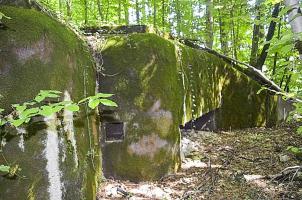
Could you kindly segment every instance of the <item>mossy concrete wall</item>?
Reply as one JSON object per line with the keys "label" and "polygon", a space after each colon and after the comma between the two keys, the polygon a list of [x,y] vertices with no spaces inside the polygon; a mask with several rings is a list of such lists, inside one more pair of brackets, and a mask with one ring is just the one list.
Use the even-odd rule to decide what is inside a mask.
{"label": "mossy concrete wall", "polygon": [[[96,186],[100,172],[100,161],[98,153],[98,131],[95,114],[88,111],[83,107],[81,112],[74,116],[71,112],[66,112],[46,118],[36,118],[28,125],[17,129],[7,128],[1,130],[1,147],[0,164],[19,165],[22,169],[16,177],[10,178],[2,174],[0,176],[0,199],[18,200],[23,199],[39,200],[46,199],[56,200],[65,199],[95,199]],[[6,29],[0,29],[0,93],[3,97],[0,101],[0,108],[9,109],[11,104],[24,102],[32,99],[41,89],[48,90],[58,90],[63,92],[65,100],[72,100],[76,101],[95,93],[95,71],[91,56],[83,42],[71,31],[53,19],[35,10],[4,6],[0,6],[0,11],[12,19],[3,19]]]}
{"label": "mossy concrete wall", "polygon": [[157,179],[178,169],[180,164],[179,153],[180,134],[178,125],[183,125],[193,119],[202,116],[207,113],[213,112],[214,128],[219,129],[240,128],[256,126],[262,126],[276,123],[278,119],[277,112],[277,96],[271,96],[265,91],[260,94],[256,94],[261,87],[258,83],[238,71],[229,64],[209,53],[188,47],[174,41],[168,40],[151,33],[123,35],[108,37],[101,49],[103,65],[102,77],[100,79],[100,91],[116,93],[115,100],[120,106],[114,110],[103,110],[102,123],[104,125],[109,122],[116,121],[125,123],[125,137],[123,141],[111,142],[106,141],[106,134],[103,130],[102,137],[103,167],[105,176],[134,180],[144,180]]}
{"label": "mossy concrete wall", "polygon": [[144,180],[157,179],[163,176],[168,172],[173,172],[178,168],[180,163],[179,152],[179,146],[180,138],[178,125],[182,122],[182,92],[178,90],[182,87],[179,77],[174,45],[170,42],[155,35],[138,34],[134,34],[127,37],[113,37],[108,40],[104,49],[103,54],[105,73],[113,75],[102,77],[100,84],[101,91],[113,92],[115,95],[114,100],[118,102],[119,106],[115,112],[111,115],[112,119],[103,114],[103,122],[118,121],[125,122],[125,137],[123,142],[105,142],[102,151],[103,154],[104,172],[107,176],[111,176],[133,180]]}

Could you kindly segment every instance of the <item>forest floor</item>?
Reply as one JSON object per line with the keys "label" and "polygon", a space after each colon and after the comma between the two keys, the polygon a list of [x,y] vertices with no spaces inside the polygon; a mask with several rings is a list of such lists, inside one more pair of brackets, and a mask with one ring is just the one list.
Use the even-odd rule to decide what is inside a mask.
{"label": "forest floor", "polygon": [[107,180],[101,184],[98,195],[99,200],[114,199],[129,199],[133,200],[154,199],[238,199],[302,199],[302,174],[296,170],[290,170],[280,174],[285,168],[301,165],[301,160],[286,150],[288,146],[302,146],[302,138],[295,133],[295,126],[286,125],[274,128],[255,128],[231,131],[225,131],[216,133],[199,131],[183,132],[182,139],[182,158],[183,156],[182,168],[178,173],[167,176],[156,182],[148,182],[134,183],[126,181]]}

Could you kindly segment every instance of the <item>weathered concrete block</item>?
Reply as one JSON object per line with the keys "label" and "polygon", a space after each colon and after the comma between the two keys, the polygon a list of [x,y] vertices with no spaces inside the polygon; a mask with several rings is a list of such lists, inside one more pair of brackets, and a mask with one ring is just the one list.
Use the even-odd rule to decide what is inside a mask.
{"label": "weathered concrete block", "polygon": [[101,114],[104,124],[118,121],[125,123],[125,136],[123,141],[117,142],[106,141],[106,135],[103,134],[103,146],[102,150],[104,167],[104,173],[108,176],[113,176],[126,179],[137,180],[144,180],[157,179],[163,176],[168,172],[173,172],[180,166],[179,147],[179,142],[180,138],[178,125],[181,123],[182,101],[182,92],[178,90],[182,87],[178,72],[175,50],[173,43],[155,35],[135,34],[128,37],[113,37],[109,39],[103,53],[104,65],[106,74],[114,74],[116,75],[101,78],[100,87],[102,91],[114,92],[115,95],[114,100],[118,102],[119,106],[113,113],[106,111]]}
{"label": "weathered concrete block", "polygon": [[[134,180],[144,180],[157,179],[178,169],[180,164],[179,151],[179,125],[184,125],[191,120],[207,115],[207,119],[201,124],[200,129],[209,119],[211,123],[211,129],[224,129],[271,125],[276,123],[279,119],[277,102],[279,97],[272,95],[265,91],[258,95],[257,92],[262,86],[250,78],[216,56],[203,51],[191,48],[174,41],[164,39],[154,34],[145,33],[141,34],[120,35],[108,37],[101,51],[103,62],[103,75],[100,79],[100,90],[116,94],[115,101],[119,103],[119,108],[112,110],[103,110],[102,121],[102,138],[103,167],[105,176]],[[105,128],[107,123],[124,123],[124,130],[117,130],[111,132]],[[111,134],[119,134],[118,132],[124,134],[121,140],[113,141],[107,138]]]}
{"label": "weathered concrete block", "polygon": [[[72,113],[67,111],[63,113],[46,118],[35,118],[29,125],[16,129],[8,128],[0,130],[0,139],[1,149],[8,163],[14,166],[18,164],[21,168],[20,175],[26,178],[15,177],[11,179],[5,176],[0,175],[0,199],[40,199],[58,200],[63,199],[95,199],[96,186],[100,172],[99,167],[98,129],[94,113],[90,113],[83,107],[81,112],[74,117]],[[0,101],[0,107],[7,109],[14,103],[22,103],[32,99],[42,89],[46,90],[50,89],[63,91],[65,100],[78,100],[95,93],[95,71],[92,59],[85,45],[77,37],[74,33],[61,24],[40,12],[30,9],[1,6],[0,11],[12,18],[11,20],[3,19],[6,29],[0,29],[0,93],[3,97]],[[0,164],[6,164],[4,157],[0,156]]]}

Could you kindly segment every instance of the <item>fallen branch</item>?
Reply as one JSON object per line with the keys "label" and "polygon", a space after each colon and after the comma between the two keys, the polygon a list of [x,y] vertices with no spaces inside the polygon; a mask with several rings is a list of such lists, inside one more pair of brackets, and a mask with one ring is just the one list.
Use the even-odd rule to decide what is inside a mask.
{"label": "fallen branch", "polygon": [[[277,92],[281,92],[281,88],[268,78],[259,70],[255,68],[254,67],[242,62],[219,53],[216,51],[204,46],[199,45],[196,40],[182,39],[178,40],[184,44],[193,48],[202,50],[214,55],[215,55],[223,59],[224,61],[233,65],[233,67],[245,74],[256,81],[267,87],[272,91]],[[241,65],[245,67],[241,67],[238,65]]]}
{"label": "fallen branch", "polygon": [[302,166],[294,166],[286,168],[279,173],[272,176],[269,176],[271,180],[272,181],[287,180],[285,179],[293,181],[297,176],[298,172],[302,170]]}

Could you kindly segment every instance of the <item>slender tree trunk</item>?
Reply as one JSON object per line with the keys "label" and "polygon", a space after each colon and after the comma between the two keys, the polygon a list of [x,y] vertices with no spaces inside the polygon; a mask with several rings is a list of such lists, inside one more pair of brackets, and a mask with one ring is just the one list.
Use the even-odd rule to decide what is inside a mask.
{"label": "slender tree trunk", "polygon": [[165,4],[165,0],[162,0],[162,26],[164,29],[165,25],[165,7],[166,9]]}
{"label": "slender tree trunk", "polygon": [[223,18],[221,9],[218,9],[219,21],[219,26],[220,38],[221,50],[224,55],[228,55],[228,50],[227,35],[225,31],[225,22]]}
{"label": "slender tree trunk", "polygon": [[[288,15],[289,23],[291,26],[292,31],[294,34],[301,33],[302,31],[302,15],[301,9],[299,5],[299,0],[284,0],[285,7],[286,6],[292,8],[288,11]],[[302,40],[297,37],[294,39],[296,40],[296,44],[295,46],[299,52],[300,56],[300,59],[302,59]]]}
{"label": "slender tree trunk", "polygon": [[177,28],[177,35],[179,38],[181,31],[181,18],[180,7],[179,2],[180,4],[179,0],[176,0],[176,14]]}
{"label": "slender tree trunk", "polygon": [[66,9],[68,20],[69,22],[72,18],[72,0],[66,0]]}
{"label": "slender tree trunk", "polygon": [[291,81],[293,70],[294,69],[293,66],[290,70],[290,73],[288,74],[287,75],[285,84],[284,91],[288,93],[290,92],[290,90],[289,86]]}
{"label": "slender tree trunk", "polygon": [[156,27],[157,12],[156,0],[153,0],[153,26]]}
{"label": "slender tree trunk", "polygon": [[141,0],[141,23],[145,24],[146,22],[147,17],[146,14],[146,0]]}
{"label": "slender tree trunk", "polygon": [[121,24],[122,23],[121,20],[121,11],[122,13],[121,8],[121,0],[118,0],[118,23]]}
{"label": "slender tree trunk", "polygon": [[107,3],[106,7],[106,11],[105,20],[107,23],[109,20],[109,13],[110,5],[110,1],[108,0],[105,2]]}
{"label": "slender tree trunk", "polygon": [[[266,43],[268,44],[265,44],[262,50],[256,65],[256,68],[262,71],[262,68],[264,64],[267,57],[268,52],[267,52],[270,46],[270,43]],[[266,37],[266,41],[268,42],[273,38],[275,30],[276,24],[276,23],[273,19],[270,23],[268,30],[267,36]],[[275,4],[274,9],[272,13],[272,18],[277,18],[280,10],[280,3],[276,3],[278,4]]]}
{"label": "slender tree trunk", "polygon": [[206,3],[206,44],[208,48],[212,49],[213,45],[213,39],[214,41],[213,32],[213,16],[212,12],[213,8],[213,0],[207,0]]}
{"label": "slender tree trunk", "polygon": [[140,13],[139,4],[138,0],[136,0],[135,7],[136,5],[136,20],[137,24],[140,24]]}
{"label": "slender tree trunk", "polygon": [[103,21],[103,17],[102,6],[101,0],[97,0],[98,13],[100,17],[101,21]]}
{"label": "slender tree trunk", "polygon": [[260,7],[261,7],[260,5],[261,1],[257,0],[256,3],[255,7],[255,11],[256,15],[255,20],[253,31],[252,46],[250,58],[250,65],[255,67],[257,63],[258,57],[259,42],[260,36],[260,18],[261,14]]}
{"label": "slender tree trunk", "polygon": [[58,0],[59,8],[60,13],[62,13],[62,12],[63,8],[62,10],[63,5],[62,4],[62,0]]}
{"label": "slender tree trunk", "polygon": [[84,24],[87,25],[88,23],[88,0],[84,0]]}
{"label": "slender tree trunk", "polygon": [[[278,53],[276,52],[274,55],[273,69],[272,72],[273,80],[275,79],[274,76],[276,74],[277,62],[278,57]],[[281,29],[281,22],[279,22],[278,27],[277,39],[279,40],[280,39]]]}
{"label": "slender tree trunk", "polygon": [[195,2],[191,1],[190,8],[190,15],[191,19],[190,22],[191,20],[190,27],[190,36],[191,38],[195,38],[194,35],[194,27],[195,29],[194,24],[194,3]]}
{"label": "slender tree trunk", "polygon": [[129,0],[124,0],[124,9],[125,23],[127,25],[129,25]]}
{"label": "slender tree trunk", "polygon": [[235,27],[234,16],[234,7],[232,6],[230,13],[231,20],[232,34],[231,33],[232,37],[232,41],[233,45],[232,43],[233,49],[232,47],[233,51],[233,56],[237,61],[237,44]]}

